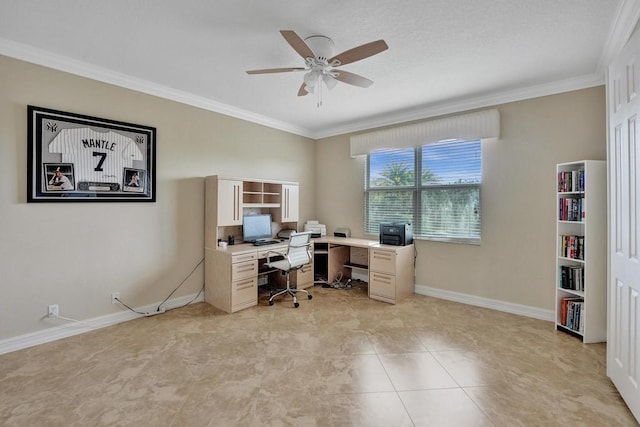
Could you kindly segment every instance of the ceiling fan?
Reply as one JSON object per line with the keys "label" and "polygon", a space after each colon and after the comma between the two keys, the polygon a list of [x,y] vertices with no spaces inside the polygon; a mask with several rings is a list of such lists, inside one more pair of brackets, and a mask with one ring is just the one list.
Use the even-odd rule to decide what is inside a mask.
{"label": "ceiling fan", "polygon": [[303,96],[318,91],[318,108],[322,103],[321,93],[322,89],[321,81],[330,89],[336,86],[338,81],[360,87],[368,87],[374,82],[360,75],[337,69],[338,67],[364,59],[387,50],[388,46],[384,40],[379,40],[364,44],[345,51],[337,55],[333,55],[333,42],[329,37],[318,35],[308,37],[303,40],[293,30],[281,30],[280,33],[291,46],[305,61],[305,67],[273,68],[269,69],[247,70],[247,74],[261,74],[305,71],[304,80],[298,91],[298,96]]}

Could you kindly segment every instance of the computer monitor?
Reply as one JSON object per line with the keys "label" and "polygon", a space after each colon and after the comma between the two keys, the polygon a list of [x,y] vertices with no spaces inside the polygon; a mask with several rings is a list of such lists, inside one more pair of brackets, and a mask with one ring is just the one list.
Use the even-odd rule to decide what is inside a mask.
{"label": "computer monitor", "polygon": [[252,215],[247,215],[243,216],[243,242],[254,242],[261,239],[268,239],[273,237],[271,226],[271,214],[256,214]]}

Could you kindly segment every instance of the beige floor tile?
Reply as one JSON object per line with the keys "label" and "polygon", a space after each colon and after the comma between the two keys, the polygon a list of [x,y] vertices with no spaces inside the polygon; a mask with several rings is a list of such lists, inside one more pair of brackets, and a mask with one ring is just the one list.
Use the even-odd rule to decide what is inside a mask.
{"label": "beige floor tile", "polygon": [[377,426],[430,425],[563,426],[632,426],[637,424],[606,375],[606,344],[584,345],[575,338],[554,330],[551,323],[413,294],[396,306],[368,299],[364,289],[340,290],[314,287],[312,301],[302,301],[298,310],[283,302],[269,307],[263,298],[259,306],[229,314],[201,303],[7,354],[0,355],[0,426],[75,426],[98,425],[141,426]]}
{"label": "beige floor tile", "polygon": [[377,354],[394,354],[412,352],[422,352],[427,351],[425,347],[410,329],[400,327],[396,328],[382,328],[369,332],[369,338]]}
{"label": "beige floor tile", "polygon": [[377,427],[384,427],[395,426],[393,427],[413,426],[413,424],[396,392],[382,392],[379,393],[337,394],[328,397],[331,407],[331,425],[338,427],[358,426]]}
{"label": "beige floor tile", "polygon": [[443,427],[448,426],[454,427],[465,426],[491,426],[492,424],[489,419],[466,394],[461,388],[448,389],[399,392],[399,394],[415,426]]}
{"label": "beige floor tile", "polygon": [[390,354],[383,354],[379,356],[383,366],[388,374],[394,387],[398,391],[435,389],[440,388],[453,388],[459,386],[454,380],[430,353],[424,352],[422,353]]}
{"label": "beige floor tile", "polygon": [[497,360],[492,358],[488,353],[479,350],[477,351],[440,351],[431,353],[436,360],[440,363],[453,378],[460,387],[496,384],[502,383],[509,380],[509,376],[506,367]]}
{"label": "beige floor tile", "polygon": [[333,356],[327,357],[324,363],[326,367],[327,375],[327,394],[362,393],[394,391],[393,386],[377,355],[354,355],[352,356]]}
{"label": "beige floor tile", "polygon": [[479,348],[481,344],[477,340],[477,335],[469,333],[468,329],[447,324],[442,325],[433,323],[413,328],[412,331],[414,335],[425,348],[430,351],[463,350],[470,350]]}
{"label": "beige floor tile", "polygon": [[604,396],[594,397],[595,390],[581,390],[576,386],[569,392],[563,392],[548,386],[543,382],[539,383],[515,384],[517,383],[495,385],[484,387],[475,387],[465,388],[466,392],[481,409],[486,413],[496,426],[564,426],[568,425],[577,426],[617,426],[621,427],[637,425],[631,414],[619,398],[615,399],[605,399]]}
{"label": "beige floor tile", "polygon": [[324,358],[319,356],[300,355],[294,357],[288,356],[268,357],[265,361],[264,372],[261,377],[260,388],[260,394],[266,396],[277,396],[285,399],[289,396],[295,395],[304,396],[325,395],[327,392],[327,376],[331,374],[324,362]]}

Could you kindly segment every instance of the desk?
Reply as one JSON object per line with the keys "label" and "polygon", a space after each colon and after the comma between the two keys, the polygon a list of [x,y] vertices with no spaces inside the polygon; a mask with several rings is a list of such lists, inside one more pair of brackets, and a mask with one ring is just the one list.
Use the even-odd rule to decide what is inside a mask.
{"label": "desk", "polygon": [[[314,273],[324,272],[328,281],[333,281],[340,274],[345,278],[351,278],[354,270],[368,277],[368,290],[370,298],[394,304],[414,292],[414,245],[400,246],[382,245],[377,241],[352,238],[328,237],[313,240],[313,264],[291,273],[291,285],[302,289],[314,286]],[[288,242],[277,244],[257,247],[250,244],[229,245],[226,249],[216,248],[205,248],[205,301],[226,312],[231,313],[256,305],[258,301],[258,287],[266,275],[271,284],[284,284],[279,282],[283,277],[264,268],[267,251],[287,252]]]}
{"label": "desk", "polygon": [[[230,245],[226,249],[216,248],[205,248],[205,301],[210,304],[226,312],[231,313],[256,305],[258,301],[258,286],[268,283],[284,287],[284,278],[279,271],[271,270],[264,267],[268,251],[286,252],[288,247],[288,241],[282,243],[262,246],[255,246],[251,244]],[[290,274],[291,285],[302,289],[313,286],[313,263]]]}
{"label": "desk", "polygon": [[339,277],[351,279],[354,273],[368,277],[368,292],[370,298],[394,304],[400,301],[414,292],[415,283],[414,276],[414,244],[403,246],[382,245],[377,241],[365,239],[337,237],[328,237],[314,240],[314,276],[324,276],[329,284]]}

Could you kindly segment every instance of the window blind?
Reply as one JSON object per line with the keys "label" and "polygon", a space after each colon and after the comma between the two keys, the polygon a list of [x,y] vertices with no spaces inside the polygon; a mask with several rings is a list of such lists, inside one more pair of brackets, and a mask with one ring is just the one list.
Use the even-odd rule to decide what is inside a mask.
{"label": "window blind", "polygon": [[378,149],[368,155],[365,170],[365,233],[378,234],[380,222],[410,222],[413,226],[415,236],[436,240],[473,242],[479,242],[481,234],[480,191],[482,174],[481,167],[481,142],[477,140],[471,141],[427,144],[416,148],[392,149]]}

